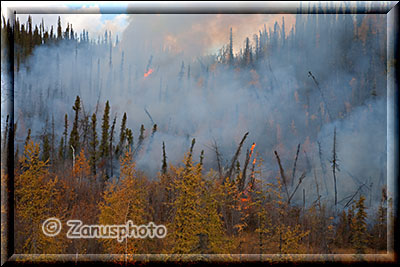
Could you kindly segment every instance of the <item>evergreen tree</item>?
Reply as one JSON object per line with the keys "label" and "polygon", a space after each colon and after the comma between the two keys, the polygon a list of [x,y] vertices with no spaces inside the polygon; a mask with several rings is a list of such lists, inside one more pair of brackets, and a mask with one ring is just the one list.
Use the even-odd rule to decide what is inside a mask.
{"label": "evergreen tree", "polygon": [[143,143],[145,136],[144,138],[145,129],[143,124],[142,123],[140,130],[140,134],[138,140],[138,144],[134,154],[140,153],[139,152]]}
{"label": "evergreen tree", "polygon": [[354,247],[356,250],[357,254],[363,254],[365,251],[366,246],[368,237],[366,221],[367,216],[365,204],[364,205],[365,197],[361,195],[360,196],[360,197],[356,204],[356,212],[355,216],[352,220],[351,228],[353,233],[352,238],[352,243]]}
{"label": "evergreen tree", "polygon": [[77,96],[75,102],[75,106],[74,104],[73,109],[75,112],[75,116],[70,136],[69,144],[70,158],[72,158],[73,148],[75,151],[79,151],[80,149],[80,145],[78,128],[79,116],[79,112],[81,108],[80,100],[79,96]]}
{"label": "evergreen tree", "polygon": [[81,186],[83,179],[88,177],[90,173],[90,166],[84,154],[84,150],[82,148],[80,152],[78,155],[77,155],[75,163],[72,170],[72,177],[76,178],[78,181],[78,185]]}
{"label": "evergreen tree", "polygon": [[199,185],[201,184],[201,173],[198,171],[201,169],[194,165],[192,159],[191,154],[189,151],[184,160],[185,167],[181,167],[176,170],[176,176],[177,178],[174,186],[177,196],[173,204],[176,210],[175,216],[173,220],[174,234],[174,238],[175,242],[172,249],[172,253],[177,254],[200,253],[197,248],[199,240],[199,235],[202,234],[201,224],[200,195]]}
{"label": "evergreen tree", "polygon": [[51,151],[48,135],[45,133],[43,137],[43,146],[42,161],[47,162],[45,161],[49,161],[50,157],[50,149]]}
{"label": "evergreen tree", "polygon": [[127,118],[126,111],[123,116],[121,124],[120,133],[119,144],[117,145],[116,152],[116,156],[117,156],[121,155],[124,151],[125,144],[126,138],[126,124]]}
{"label": "evergreen tree", "polygon": [[161,171],[162,175],[165,175],[167,172],[167,159],[165,149],[165,144],[163,141],[162,147],[163,157]]}
{"label": "evergreen tree", "polygon": [[28,133],[24,143],[24,147],[26,147],[29,143],[31,140],[31,130],[29,127],[28,132]]}
{"label": "evergreen tree", "polygon": [[126,131],[127,146],[128,150],[129,148],[132,149],[133,147],[133,135],[132,130],[127,128]]}
{"label": "evergreen tree", "polygon": [[100,157],[103,159],[108,157],[109,153],[109,126],[110,128],[109,121],[110,110],[109,101],[107,101],[106,104],[102,121],[102,135],[100,145]]}
{"label": "evergreen tree", "polygon": [[116,116],[115,116],[112,124],[110,133],[110,137],[109,146],[110,144],[109,153],[109,158],[110,164],[111,176],[113,176],[113,140],[114,132],[116,121]]}
{"label": "evergreen tree", "polygon": [[63,136],[62,136],[60,141],[59,148],[58,157],[61,162],[62,160],[63,162],[65,153],[64,150],[65,145],[64,138]]}
{"label": "evergreen tree", "polygon": [[51,126],[52,130],[51,135],[51,159],[53,164],[53,166],[55,162],[57,157],[56,157],[55,153],[56,155],[55,138],[55,126],[54,117],[52,114],[52,121]]}
{"label": "evergreen tree", "polygon": [[15,180],[16,216],[17,236],[25,236],[21,247],[16,248],[18,253],[33,254],[42,253],[53,254],[61,251],[62,246],[59,237],[52,238],[45,235],[36,229],[41,229],[42,222],[49,217],[49,214],[54,214],[54,208],[57,204],[55,201],[57,193],[56,186],[58,180],[50,175],[47,166],[47,162],[41,161],[39,157],[40,153],[39,145],[29,141],[25,147],[22,162],[22,173],[16,175]]}
{"label": "evergreen tree", "polygon": [[[125,224],[130,219],[135,225],[139,225],[143,223],[147,223],[145,206],[146,208],[148,206],[147,199],[148,189],[146,188],[144,180],[136,174],[135,165],[131,151],[127,150],[121,160],[121,170],[119,182],[109,182],[102,201],[99,206],[100,211],[99,220],[101,224],[109,225],[112,224]],[[109,253],[124,254],[122,253],[133,254],[143,252],[145,248],[144,243],[148,240],[137,238],[128,238],[122,242],[116,242],[116,240],[110,239],[102,239],[101,241],[106,251]]]}
{"label": "evergreen tree", "polygon": [[62,38],[62,34],[61,19],[59,15],[58,19],[57,28],[57,39],[61,40]]}
{"label": "evergreen tree", "polygon": [[89,164],[90,164],[93,175],[96,175],[96,170],[98,158],[98,152],[97,150],[98,140],[96,126],[97,128],[97,122],[96,113],[93,113],[91,120],[91,139],[89,145],[90,149],[89,150],[90,159],[89,157]]}
{"label": "evergreen tree", "polygon": [[68,116],[69,115],[65,114],[64,121],[64,130],[63,134],[64,138],[63,139],[64,142],[63,147],[64,145],[63,150],[63,159],[65,159],[66,155],[67,147],[67,143],[68,127]]}

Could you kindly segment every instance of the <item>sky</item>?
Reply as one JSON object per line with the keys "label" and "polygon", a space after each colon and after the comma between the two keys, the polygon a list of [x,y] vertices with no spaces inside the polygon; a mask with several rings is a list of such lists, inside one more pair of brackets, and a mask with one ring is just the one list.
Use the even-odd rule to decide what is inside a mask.
{"label": "sky", "polygon": [[[38,24],[44,19],[45,28],[50,29],[51,25],[56,28],[58,17],[59,15],[61,18],[62,28],[65,29],[68,22],[71,23],[75,32],[80,33],[85,29],[85,30],[89,31],[89,36],[96,38],[99,35],[103,35],[105,30],[112,31],[115,39],[117,34],[120,38],[128,23],[126,12],[127,2],[109,2],[87,1],[83,2],[73,1],[65,1],[59,2],[55,1],[41,2],[19,1],[4,1],[2,4],[2,15],[6,16],[5,11],[5,7],[23,7],[29,9],[29,7],[35,7],[47,9],[56,8],[61,8],[69,12],[73,11],[80,12],[89,12],[92,14],[32,14],[33,25]],[[22,23],[26,23],[29,14],[19,14],[18,17]],[[118,14],[102,14],[105,9],[109,9],[114,7]]]}
{"label": "sky", "polygon": [[[75,10],[78,14],[32,14],[33,25],[38,24],[44,19],[45,28],[50,30],[51,24],[56,30],[57,20],[60,15],[63,30],[67,27],[67,22],[71,23],[74,30],[79,35],[84,29],[89,32],[89,37],[96,39],[99,35],[103,36],[105,31],[111,31],[114,42],[117,35],[120,42],[124,37],[124,31],[129,28],[125,35],[130,34],[133,28],[141,28],[145,22],[151,25],[146,25],[146,29],[161,33],[163,39],[159,40],[177,50],[185,50],[189,53],[193,54],[191,50],[198,49],[199,55],[217,52],[221,47],[229,42],[229,30],[232,26],[233,35],[234,53],[238,52],[240,48],[244,46],[244,41],[246,37],[250,38],[265,26],[272,29],[276,20],[281,24],[283,15],[275,14],[182,14],[165,14],[161,15],[151,14],[125,14],[128,6],[132,7],[132,3],[126,2],[98,2],[92,1],[82,2],[72,1],[54,2],[28,2],[4,1],[2,5],[2,15],[4,15],[4,7],[26,7],[29,11],[29,7],[62,8],[70,12]],[[295,21],[295,15],[286,14],[285,18],[286,32],[289,32]],[[26,23],[29,14],[19,14],[19,19],[22,23]],[[189,41],[194,39],[202,41],[195,44]],[[108,14],[111,10],[115,10],[116,14]],[[93,14],[79,14],[79,12],[88,12]],[[191,38],[195,36],[201,38]]]}

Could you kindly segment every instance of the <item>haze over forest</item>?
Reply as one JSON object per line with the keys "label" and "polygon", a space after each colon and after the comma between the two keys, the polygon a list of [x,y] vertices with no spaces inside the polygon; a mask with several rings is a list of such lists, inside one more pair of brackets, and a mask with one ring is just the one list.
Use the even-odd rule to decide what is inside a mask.
{"label": "haze over forest", "polygon": [[[386,208],[387,162],[386,140],[387,136],[386,37],[386,14],[324,14],[322,6],[306,7],[320,14],[267,15],[191,14],[131,15],[121,37],[108,30],[101,36],[93,36],[85,30],[76,33],[73,21],[50,25],[44,21],[37,25],[17,19],[14,29],[15,98],[14,119],[16,129],[14,151],[16,175],[23,177],[23,156],[31,139],[40,146],[39,159],[49,163],[49,172],[66,181],[74,177],[77,160],[88,161],[89,170],[81,179],[95,182],[97,190],[92,203],[107,201],[103,194],[111,182],[119,184],[125,174],[120,160],[129,154],[136,170],[150,186],[150,206],[160,213],[152,220],[174,223],[176,219],[168,217],[163,205],[165,200],[157,187],[164,188],[163,180],[185,175],[169,166],[188,166],[188,161],[201,166],[200,176],[212,181],[237,183],[238,192],[247,193],[254,202],[257,197],[248,193],[255,188],[263,188],[268,184],[278,187],[284,200],[291,209],[307,210],[319,205],[319,214],[326,228],[331,223],[334,231],[338,231],[354,200],[359,210],[363,197],[367,210],[365,216],[369,231],[376,231],[376,214]],[[342,241],[358,251],[371,248],[375,239],[355,244],[351,239],[317,241],[317,231],[310,233],[312,222],[301,224],[303,228],[294,234],[302,245],[307,234],[314,237],[308,241],[315,253],[336,251]],[[244,219],[242,211],[229,212],[229,208],[217,207],[224,234],[238,236],[234,223],[228,225],[227,220],[246,222],[244,232],[262,228],[252,222],[253,213]],[[7,136],[8,119],[2,115],[2,136]],[[190,252],[193,247],[176,244],[176,252]],[[254,253],[235,244],[226,250]],[[2,37],[11,29],[8,23],[2,20]],[[245,36],[240,24],[251,26],[251,34]],[[123,249],[102,244],[113,252]],[[382,249],[386,249],[386,239],[379,239]],[[207,248],[213,250],[222,239],[218,240]],[[97,251],[98,247],[91,243],[89,251]],[[10,96],[2,92],[2,103]],[[106,218],[102,209],[98,218]],[[300,221],[292,220],[289,224],[297,225]],[[159,243],[156,248],[165,248]]]}

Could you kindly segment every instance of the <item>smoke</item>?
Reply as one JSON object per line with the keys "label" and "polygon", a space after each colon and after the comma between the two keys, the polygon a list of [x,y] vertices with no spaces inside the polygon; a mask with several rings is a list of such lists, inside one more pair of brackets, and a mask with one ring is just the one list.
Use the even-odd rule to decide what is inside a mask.
{"label": "smoke", "polygon": [[222,46],[227,44],[229,39],[229,30],[231,27],[234,36],[233,43],[233,48],[235,53],[239,52],[239,49],[243,47],[243,43],[246,37],[251,37],[255,34],[263,27],[272,28],[276,21],[282,22],[282,17],[285,17],[285,28],[288,33],[293,26],[295,18],[294,15],[286,15],[254,14],[250,15],[242,14],[180,14],[176,15],[166,14],[149,15],[139,14],[129,16],[129,24],[124,32],[122,45],[123,49],[129,53],[134,54],[139,48],[142,53],[153,53],[161,48],[177,54],[181,53],[189,59],[217,52]]}
{"label": "smoke", "polygon": [[[18,122],[17,143],[24,139],[28,128],[32,129],[35,138],[49,127],[53,116],[58,138],[63,130],[63,117],[66,112],[72,119],[72,106],[77,95],[81,97],[85,114],[90,115],[97,110],[98,123],[101,124],[105,101],[110,100],[112,120],[117,115],[116,138],[119,134],[119,127],[124,111],[128,117],[127,127],[133,129],[135,145],[137,144],[141,123],[145,128],[146,139],[136,158],[139,169],[154,177],[161,168],[162,141],[165,145],[169,164],[178,164],[189,149],[192,138],[197,138],[193,158],[198,161],[201,150],[205,152],[204,165],[206,170],[216,167],[216,155],[212,148],[214,141],[218,144],[224,166],[228,165],[243,135],[249,132],[243,151],[255,141],[257,145],[255,151],[265,160],[261,170],[265,180],[274,181],[279,171],[273,152],[278,152],[285,170],[290,178],[298,143],[301,145],[294,185],[302,172],[306,172],[304,183],[293,199],[294,203],[301,203],[301,188],[306,189],[309,205],[315,200],[316,193],[313,170],[315,169],[322,197],[328,200],[333,200],[332,156],[333,128],[337,130],[337,154],[339,159],[338,186],[338,201],[354,193],[364,183],[361,193],[372,195],[367,200],[377,203],[382,185],[386,185],[386,90],[384,64],[378,60],[369,63],[367,59],[385,57],[384,46],[386,29],[379,15],[358,15],[353,18],[343,18],[342,28],[369,16],[376,16],[380,23],[370,25],[377,35],[367,37],[374,41],[369,48],[372,55],[366,58],[362,43],[350,41],[355,31],[331,29],[330,23],[336,15],[326,15],[319,25],[326,28],[326,36],[317,36],[315,27],[303,29],[306,21],[316,21],[316,15],[307,16],[307,20],[284,15],[286,38],[296,23],[296,38],[282,40],[282,16],[270,15],[132,15],[119,45],[102,39],[99,44],[84,42],[78,45],[68,40],[54,45],[44,45],[34,50],[33,54],[16,75],[16,118]],[[250,36],[252,52],[257,48],[251,35],[264,31],[264,22],[270,44],[263,59],[254,59],[252,67],[238,64],[234,67],[217,62],[215,48],[229,44],[229,28],[233,28],[235,54],[244,49],[244,36]],[[152,136],[153,121],[158,125],[158,131]],[[322,151],[322,164],[319,156],[318,141]],[[243,167],[245,153],[238,159]],[[319,55],[312,56],[317,48]],[[310,71],[317,81],[311,78]]]}

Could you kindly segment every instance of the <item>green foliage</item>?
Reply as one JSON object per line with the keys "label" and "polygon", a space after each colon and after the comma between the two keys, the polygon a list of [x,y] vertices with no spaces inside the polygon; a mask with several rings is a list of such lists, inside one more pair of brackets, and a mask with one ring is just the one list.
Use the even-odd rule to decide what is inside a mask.
{"label": "green foliage", "polygon": [[104,158],[108,157],[109,153],[109,135],[110,121],[109,123],[110,115],[110,110],[109,101],[107,101],[105,106],[104,113],[102,121],[102,135],[100,145],[100,149],[99,147],[101,157]]}
{"label": "green foliage", "polygon": [[48,161],[50,158],[50,151],[51,149],[48,136],[47,134],[44,134],[43,139],[43,149],[42,160],[44,161]]}
{"label": "green foliage", "polygon": [[75,112],[75,116],[70,136],[69,144],[70,158],[72,158],[73,149],[76,151],[74,152],[80,151],[80,141],[78,129],[79,116],[79,112],[81,108],[80,98],[81,97],[77,96],[75,102],[75,106],[74,104],[73,109]]}
{"label": "green foliage", "polygon": [[352,233],[352,237],[351,241],[358,254],[362,254],[365,252],[366,244],[367,246],[368,235],[366,223],[367,214],[365,210],[366,208],[364,203],[365,201],[365,197],[361,195],[355,206],[356,210],[355,216],[352,219],[351,227]]}
{"label": "green foliage", "polygon": [[119,144],[117,145],[116,152],[116,156],[118,156],[125,152],[124,151],[126,145],[125,144],[127,138],[126,129],[126,124],[127,118],[126,111],[123,116],[121,124],[120,133]]}
{"label": "green foliage", "polygon": [[89,144],[89,162],[93,175],[96,175],[96,170],[98,159],[98,153],[97,148],[98,144],[98,140],[96,126],[97,128],[97,122],[96,113],[93,113],[92,117],[91,118],[91,124],[90,128],[91,132],[91,136]]}

